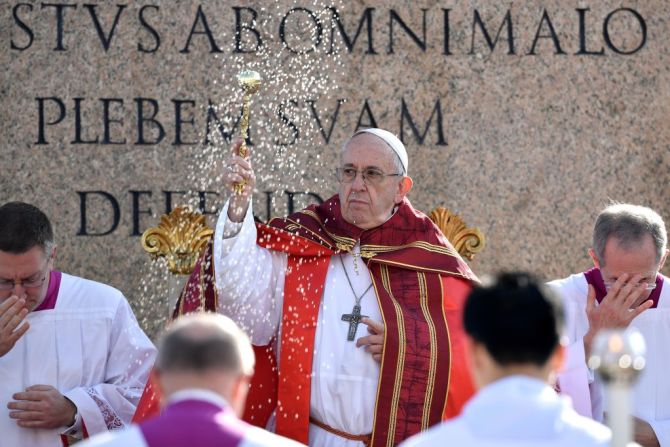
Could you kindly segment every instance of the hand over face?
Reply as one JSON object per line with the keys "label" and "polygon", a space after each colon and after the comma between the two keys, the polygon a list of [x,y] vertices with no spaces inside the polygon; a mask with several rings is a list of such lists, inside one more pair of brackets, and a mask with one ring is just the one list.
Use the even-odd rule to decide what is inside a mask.
{"label": "hand over face", "polygon": [[10,418],[15,419],[18,426],[26,428],[39,428],[50,429],[62,427],[68,427],[73,424],[76,413],[76,407],[71,401],[66,398],[57,390],[51,386],[45,385],[34,385],[29,387],[23,392],[16,393],[11,397],[15,400],[8,403],[6,407],[12,410],[9,414]]}
{"label": "hand over face", "polygon": [[373,359],[380,363],[383,351],[384,335],[384,327],[383,323],[371,319],[367,317],[361,319],[361,322],[367,326],[370,335],[359,338],[356,342],[356,346],[359,347],[365,346],[366,351],[372,354]]}
{"label": "hand over face", "polygon": [[0,358],[8,353],[14,346],[17,341],[26,333],[29,328],[29,324],[25,319],[29,312],[25,306],[26,302],[24,297],[11,296],[0,303]]}
{"label": "hand over face", "polygon": [[626,328],[632,320],[653,305],[652,300],[645,300],[646,286],[639,283],[641,276],[636,274],[629,282],[629,274],[622,274],[617,280],[600,303],[596,306],[595,289],[590,284],[587,299],[586,312],[589,323],[589,329],[584,338],[584,349],[587,362],[590,355],[592,342],[596,333],[602,329],[617,328]]}
{"label": "hand over face", "polygon": [[590,326],[590,331],[596,332],[601,329],[608,328],[626,328],[632,320],[654,304],[650,299],[640,303],[645,297],[646,288],[645,284],[640,284],[641,276],[637,275],[633,276],[629,282],[629,274],[625,274],[619,277],[602,301],[596,307],[595,300],[595,289],[590,284],[587,300],[586,311]]}

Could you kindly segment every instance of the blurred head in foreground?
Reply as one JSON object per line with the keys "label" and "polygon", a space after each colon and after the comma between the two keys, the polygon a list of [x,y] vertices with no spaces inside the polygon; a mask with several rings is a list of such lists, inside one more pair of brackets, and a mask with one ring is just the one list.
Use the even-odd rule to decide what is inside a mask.
{"label": "blurred head in foreground", "polygon": [[224,397],[235,410],[238,415],[242,414],[254,365],[254,355],[250,341],[244,332],[230,319],[222,315],[209,313],[199,313],[185,316],[178,319],[171,325],[160,341],[158,357],[156,363],[156,371],[162,391],[166,397],[182,390],[195,388],[212,391]]}
{"label": "blurred head in foreground", "polygon": [[470,341],[470,355],[475,382],[480,388],[501,378],[512,375],[525,375],[538,378],[546,382],[562,365],[566,353],[560,341],[564,330],[564,317],[562,303],[541,281],[528,273],[503,273],[487,281],[472,291],[464,309],[464,327]]}

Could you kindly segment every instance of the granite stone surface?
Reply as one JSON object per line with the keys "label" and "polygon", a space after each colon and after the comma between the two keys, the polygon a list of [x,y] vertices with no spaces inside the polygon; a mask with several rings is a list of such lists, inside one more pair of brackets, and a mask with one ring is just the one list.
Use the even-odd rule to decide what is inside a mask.
{"label": "granite stone surface", "polygon": [[52,218],[58,238],[57,266],[65,271],[111,284],[126,293],[145,328],[155,334],[167,314],[169,285],[141,248],[138,234],[155,224],[168,207],[187,202],[204,207],[211,225],[226,196],[216,178],[239,116],[242,93],[235,83],[235,74],[246,67],[258,70],[266,81],[252,104],[251,140],[258,181],[253,210],[261,221],[335,193],[334,171],[342,143],[359,127],[377,125],[400,135],[407,146],[414,186],[409,198],[417,208],[427,211],[444,204],[486,233],[487,247],[471,264],[478,275],[505,269],[530,269],[550,279],[588,268],[591,227],[597,212],[612,200],[648,205],[669,220],[670,60],[667,39],[670,29],[670,8],[666,1],[475,1],[225,2],[204,0],[172,2],[3,2],[0,6],[0,99],[0,201],[23,200],[37,204]]}

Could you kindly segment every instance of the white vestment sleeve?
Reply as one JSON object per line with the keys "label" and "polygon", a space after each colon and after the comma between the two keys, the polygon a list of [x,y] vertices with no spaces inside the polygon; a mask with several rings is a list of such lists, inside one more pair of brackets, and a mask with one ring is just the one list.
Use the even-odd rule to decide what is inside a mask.
{"label": "white vestment sleeve", "polygon": [[670,420],[664,420],[648,421],[654,431],[661,447],[670,447]]}
{"label": "white vestment sleeve", "polygon": [[75,416],[75,420],[73,424],[65,429],[60,434],[69,436],[73,437],[77,439],[83,439],[82,424],[82,419],[80,413],[77,412]]}
{"label": "white vestment sleeve", "polygon": [[229,238],[231,224],[228,220],[227,213],[229,202],[226,202],[219,216],[214,237],[214,266],[216,287],[219,299],[219,311],[235,320],[245,331],[255,345],[267,345],[277,333],[282,310],[284,281],[287,263],[287,254],[260,247],[256,243],[257,232],[250,203],[240,231],[235,235]]}
{"label": "white vestment sleeve", "polygon": [[138,425],[133,425],[127,429],[115,432],[101,433],[82,443],[77,444],[78,447],[148,447],[148,446]]}
{"label": "white vestment sleeve", "polygon": [[[92,386],[75,388],[63,394],[75,404],[88,434],[91,435],[113,429],[123,428],[130,423],[154,362],[156,351],[154,346],[139,326],[127,301],[122,298],[117,308],[110,333],[109,348],[104,382]],[[89,342],[96,343],[96,339]]]}

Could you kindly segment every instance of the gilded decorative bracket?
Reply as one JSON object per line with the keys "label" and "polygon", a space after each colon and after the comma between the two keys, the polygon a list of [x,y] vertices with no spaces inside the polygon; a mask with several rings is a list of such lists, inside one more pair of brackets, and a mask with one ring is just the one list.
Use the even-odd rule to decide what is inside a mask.
{"label": "gilded decorative bracket", "polygon": [[431,212],[429,216],[432,221],[437,225],[445,236],[451,243],[459,254],[468,260],[472,260],[476,254],[482,251],[485,246],[485,237],[481,231],[477,228],[468,228],[462,218],[457,214],[453,213],[445,207],[438,207]]}
{"label": "gilded decorative bracket", "polygon": [[167,215],[162,215],[158,227],[149,228],[143,234],[141,238],[142,247],[156,260],[160,257],[166,257],[169,271],[175,275],[189,275],[195,267],[197,261],[215,230],[208,227],[205,222],[205,215],[193,212],[188,206],[181,206],[174,209]]}

